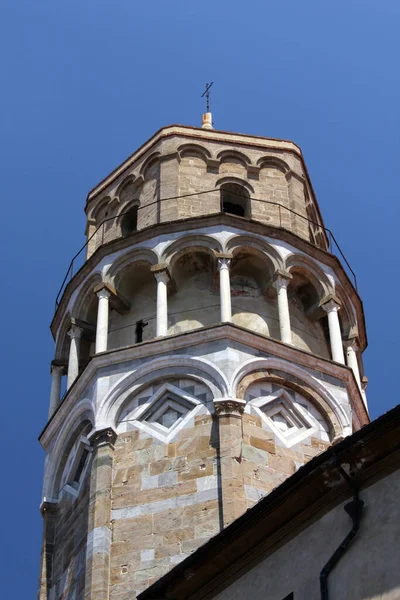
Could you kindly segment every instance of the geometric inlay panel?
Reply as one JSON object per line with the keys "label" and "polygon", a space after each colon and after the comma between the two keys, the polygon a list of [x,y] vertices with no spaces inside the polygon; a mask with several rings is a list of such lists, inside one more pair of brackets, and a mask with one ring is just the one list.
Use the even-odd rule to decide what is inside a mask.
{"label": "geometric inlay panel", "polygon": [[312,403],[293,390],[263,381],[249,385],[245,398],[250,409],[262,418],[263,426],[273,432],[276,436],[285,446],[290,447],[312,436],[329,443],[329,428],[324,418]]}
{"label": "geometric inlay panel", "polygon": [[146,387],[138,394],[129,399],[119,417],[117,428],[118,432],[127,431],[138,428],[164,442],[169,442],[186,424],[190,420],[209,402],[213,399],[210,391],[205,385],[186,379],[176,380],[178,379]]}

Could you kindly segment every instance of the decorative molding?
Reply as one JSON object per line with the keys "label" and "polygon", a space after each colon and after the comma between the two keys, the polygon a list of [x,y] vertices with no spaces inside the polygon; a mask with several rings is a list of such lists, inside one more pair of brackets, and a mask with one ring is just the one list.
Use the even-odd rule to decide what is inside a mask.
{"label": "decorative molding", "polygon": [[56,374],[60,374],[61,376],[65,374],[66,374],[66,363],[58,364],[58,361],[53,361],[51,362],[50,371],[51,375]]}
{"label": "decorative molding", "polygon": [[231,260],[232,259],[224,258],[218,258],[218,270],[220,271],[224,269],[228,269],[230,268]]}
{"label": "decorative molding", "polygon": [[48,498],[44,498],[40,506],[40,511],[43,517],[48,516],[54,516],[56,513],[58,509],[58,502],[56,499]]}
{"label": "decorative molding", "polygon": [[110,283],[102,281],[98,284],[94,286],[93,291],[99,299],[101,293],[107,294],[110,299],[110,307],[115,310],[120,314],[124,314],[129,311],[130,306],[130,302],[125,299]]}
{"label": "decorative molding", "polygon": [[100,289],[96,294],[99,300],[102,299],[107,299],[107,300],[111,297],[111,293],[108,291],[106,287],[104,287]]}
{"label": "decorative molding", "polygon": [[114,445],[118,436],[117,432],[111,427],[95,431],[88,435],[88,438],[92,447],[97,448],[105,446],[109,446],[114,450]]}
{"label": "decorative molding", "polygon": [[353,337],[351,338],[346,339],[348,340],[343,340],[343,344],[346,349],[352,349],[356,352],[359,348],[358,339],[357,337]]}
{"label": "decorative molding", "polygon": [[246,402],[242,400],[236,399],[218,399],[214,401],[214,408],[216,416],[224,416],[241,417],[243,413],[246,406]]}
{"label": "decorative molding", "polygon": [[150,270],[153,274],[157,282],[164,282],[165,284],[169,283],[172,279],[169,270],[168,265],[165,263],[161,263],[157,264],[150,267]]}
{"label": "decorative molding", "polygon": [[282,288],[287,288],[290,282],[290,281],[293,277],[289,272],[285,271],[278,269],[273,276],[273,280],[274,286],[278,291]]}
{"label": "decorative molding", "polygon": [[80,339],[81,336],[83,332],[83,328],[78,326],[74,324],[72,324],[71,328],[67,331],[67,335],[72,339]]}
{"label": "decorative molding", "polygon": [[[190,394],[169,382],[162,385],[141,405],[139,399],[139,404],[137,408],[130,411],[128,405],[128,412],[124,411],[124,417],[118,423],[118,432],[126,431],[120,427],[124,427],[126,416],[129,415],[128,422],[132,424],[136,428],[141,430],[165,443],[169,443],[186,424],[192,418],[201,410],[204,404],[192,394]],[[176,414],[174,420],[164,422],[163,418],[170,410]],[[142,394],[136,397],[140,398],[143,393],[147,393],[142,390]]]}
{"label": "decorative molding", "polygon": [[332,312],[337,312],[340,310],[341,306],[340,300],[335,296],[334,297],[331,293],[329,295],[322,299],[320,303],[320,307],[327,313]]}

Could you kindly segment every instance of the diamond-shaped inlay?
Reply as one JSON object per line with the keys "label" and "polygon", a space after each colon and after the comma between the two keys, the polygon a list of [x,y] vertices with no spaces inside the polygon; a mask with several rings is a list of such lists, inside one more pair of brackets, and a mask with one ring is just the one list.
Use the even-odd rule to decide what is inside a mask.
{"label": "diamond-shaped inlay", "polygon": [[279,411],[279,412],[275,414],[271,417],[274,423],[278,428],[280,431],[285,432],[295,426],[284,416],[283,411]]}
{"label": "diamond-shaped inlay", "polygon": [[316,437],[324,441],[329,441],[329,428],[325,420],[313,404],[292,390],[288,390],[273,384],[268,386],[263,382],[256,382],[247,389],[246,397],[249,407],[261,417],[265,427],[271,430],[285,445],[289,447],[311,436]]}
{"label": "diamond-shaped inlay", "polygon": [[118,432],[127,431],[134,428],[138,428],[151,435],[165,442],[170,441],[182,427],[210,401],[212,401],[212,395],[206,386],[186,380],[177,380],[159,385],[150,386],[129,400],[118,419]]}
{"label": "diamond-shaped inlay", "polygon": [[150,404],[146,410],[139,416],[138,420],[142,422],[151,423],[153,426],[162,430],[170,430],[178,425],[181,420],[198,404],[197,400],[191,397],[185,396],[181,396],[182,392],[175,387],[175,392],[173,386],[167,384],[158,390],[154,396],[150,400]]}
{"label": "diamond-shaped inlay", "polygon": [[166,411],[160,415],[160,416],[157,420],[158,423],[162,425],[168,429],[174,425],[177,420],[184,414],[170,407],[168,407]]}

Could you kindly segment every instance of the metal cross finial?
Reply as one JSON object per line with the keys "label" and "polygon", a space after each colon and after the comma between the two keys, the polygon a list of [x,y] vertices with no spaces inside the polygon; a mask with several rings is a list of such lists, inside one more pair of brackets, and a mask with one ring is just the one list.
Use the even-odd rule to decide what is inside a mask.
{"label": "metal cross finial", "polygon": [[206,112],[208,113],[210,112],[210,108],[209,101],[210,93],[209,91],[211,87],[213,84],[213,82],[209,83],[211,84],[206,83],[206,88],[204,92],[201,96],[203,98],[205,95],[206,99]]}

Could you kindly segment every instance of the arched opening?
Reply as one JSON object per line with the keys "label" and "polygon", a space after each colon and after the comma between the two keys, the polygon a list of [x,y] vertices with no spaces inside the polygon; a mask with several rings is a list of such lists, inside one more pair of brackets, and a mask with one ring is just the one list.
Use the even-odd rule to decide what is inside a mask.
{"label": "arched opening", "polygon": [[250,198],[248,190],[242,185],[235,183],[226,183],[221,186],[221,212],[243,217],[250,217],[250,207],[249,198]]}
{"label": "arched opening", "polygon": [[279,324],[275,291],[271,286],[272,275],[274,271],[272,261],[260,252],[250,248],[239,248],[235,253],[231,264],[230,275],[231,289],[232,319],[233,323],[264,335],[279,339]]}
{"label": "arched opening", "polygon": [[[72,315],[76,325],[82,329],[79,345],[79,373],[81,373],[95,353],[95,344],[98,304],[98,299],[94,291],[94,287],[101,282],[101,276],[97,273],[92,276],[83,286],[72,309]],[[67,334],[68,342],[68,352],[69,354],[70,339]]]}
{"label": "arched opening", "polygon": [[108,347],[112,349],[128,346],[154,338],[156,334],[156,281],[150,270],[150,263],[143,261],[135,261],[124,266],[115,276],[114,285],[129,306],[129,310],[123,314],[114,311],[110,312]]}
{"label": "arched opening", "polygon": [[301,268],[292,268],[290,271],[292,278],[288,287],[288,295],[290,314],[293,344],[298,347],[325,358],[330,358],[329,341],[329,335],[326,315],[322,314],[319,308],[320,294],[308,274]]}
{"label": "arched opening", "polygon": [[137,231],[138,215],[138,206],[134,206],[125,213],[122,218],[121,223],[121,229],[122,237],[126,237],[132,234]]}
{"label": "arched opening", "polygon": [[219,322],[220,318],[220,311],[219,294],[215,284],[215,271],[212,257],[210,253],[200,248],[193,248],[186,251],[175,259],[171,266],[171,273],[176,286],[175,292],[169,295],[168,302],[169,328],[168,333],[173,334],[191,330]]}

